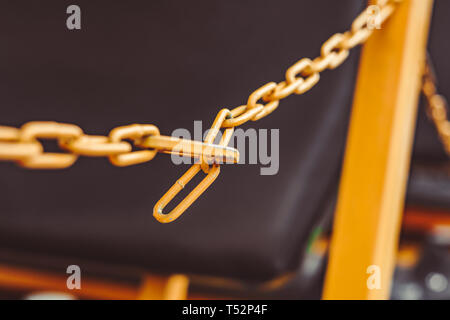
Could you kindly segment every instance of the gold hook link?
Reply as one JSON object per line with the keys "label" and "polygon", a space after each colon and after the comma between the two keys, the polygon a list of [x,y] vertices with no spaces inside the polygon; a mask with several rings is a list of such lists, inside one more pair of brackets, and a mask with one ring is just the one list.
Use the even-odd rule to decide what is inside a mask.
{"label": "gold hook link", "polygon": [[[213,183],[220,173],[220,164],[214,163],[210,169],[207,160],[203,157],[201,157],[201,163],[192,165],[181,178],[176,181],[172,186],[154,206],[153,215],[159,222],[166,223],[174,221],[188,209],[196,199],[201,196],[206,189]],[[173,199],[202,169],[207,174],[203,180],[170,212],[166,214],[163,213],[163,210]],[[232,117],[231,111],[227,109],[222,109],[216,117],[204,141],[205,143],[209,144],[213,143],[223,124],[226,119]],[[226,128],[219,144],[221,146],[226,146],[230,140],[234,132],[234,128]]]}

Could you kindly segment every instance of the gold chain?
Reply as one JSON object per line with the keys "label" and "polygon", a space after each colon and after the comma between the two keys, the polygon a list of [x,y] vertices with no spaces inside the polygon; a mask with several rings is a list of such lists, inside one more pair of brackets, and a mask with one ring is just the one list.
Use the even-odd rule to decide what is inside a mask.
{"label": "gold chain", "polygon": [[[374,18],[369,6],[354,20],[350,30],[343,33],[336,33],[323,43],[320,56],[314,59],[303,58],[287,69],[284,81],[267,83],[253,92],[245,104],[231,110],[223,109],[219,112],[204,143],[162,136],[154,125],[132,125],[113,129],[108,136],[87,136],[77,125],[51,122],[31,122],[24,125],[19,129],[11,127],[0,127],[0,160],[14,161],[23,167],[44,169],[57,168],[66,168],[72,165],[80,155],[87,156],[106,156],[114,166],[126,166],[151,161],[157,152],[172,153],[199,158],[199,162],[194,164],[169,190],[156,204],[153,212],[156,219],[161,222],[171,222],[177,218],[207,189],[220,173],[220,161],[224,160],[238,162],[238,151],[227,146],[235,127],[250,121],[256,121],[265,117],[277,109],[281,100],[293,94],[300,95],[312,89],[320,81],[320,73],[327,69],[334,69],[341,65],[348,57],[351,49],[365,42],[375,30],[368,22]],[[200,170],[205,172],[206,176],[193,191],[168,214],[163,214],[162,210]],[[375,2],[378,9],[376,23],[380,26],[391,16],[400,0],[379,0]],[[59,146],[68,153],[46,153],[38,139],[56,139]],[[213,143],[221,128],[226,129],[219,145]],[[143,150],[132,151],[133,146],[125,140],[131,140],[135,147],[139,147]]]}

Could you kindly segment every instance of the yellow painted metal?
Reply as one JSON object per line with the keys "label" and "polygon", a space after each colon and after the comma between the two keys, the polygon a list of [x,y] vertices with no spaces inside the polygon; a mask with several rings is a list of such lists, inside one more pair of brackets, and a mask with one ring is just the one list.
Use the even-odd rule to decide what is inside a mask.
{"label": "yellow painted metal", "polygon": [[187,298],[189,281],[188,277],[184,275],[176,274],[167,277],[148,274],[144,276],[140,288],[131,285],[96,279],[83,276],[81,289],[77,289],[69,290],[66,283],[67,279],[67,275],[58,274],[23,268],[15,267],[7,265],[0,265],[0,288],[27,292],[52,291],[69,293],[77,298],[86,299],[109,299],[130,300],[134,299],[145,300],[182,300]]}
{"label": "yellow painted metal", "polygon": [[[323,299],[388,299],[390,292],[390,283],[395,263],[395,259],[413,138],[422,69],[424,64],[427,38],[433,0],[406,0],[401,3],[389,21],[379,30],[375,31],[363,48],[353,107],[346,152],[340,187]],[[370,266],[379,267],[380,289],[368,286]]]}

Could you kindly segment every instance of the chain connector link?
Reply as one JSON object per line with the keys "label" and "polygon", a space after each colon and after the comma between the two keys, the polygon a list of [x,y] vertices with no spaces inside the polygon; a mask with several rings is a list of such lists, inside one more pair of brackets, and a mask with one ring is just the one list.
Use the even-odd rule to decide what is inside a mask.
{"label": "chain connector link", "polygon": [[[175,183],[154,206],[153,215],[159,222],[166,223],[174,221],[188,209],[197,198],[201,196],[206,189],[213,183],[220,173],[220,165],[215,163],[214,163],[210,169],[208,162],[204,162],[205,158],[202,158],[202,162],[199,164],[195,164],[183,174],[183,176],[179,179]],[[170,212],[164,215],[163,210],[166,206],[202,169],[206,174],[205,178]],[[232,113],[227,109],[222,109],[216,117],[204,141],[206,144],[212,144],[217,136],[226,119],[232,117]],[[219,146],[227,146],[233,134],[234,128],[227,128],[222,136]]]}
{"label": "chain connector link", "polygon": [[[31,143],[39,143],[37,139],[75,139],[81,136],[84,132],[76,125],[51,122],[30,122],[21,127],[19,142]],[[42,152],[42,153],[19,159],[18,162],[21,166],[32,169],[61,169],[69,167],[77,160],[78,156],[73,154],[55,153],[48,153]]]}
{"label": "chain connector link", "polygon": [[213,183],[220,173],[220,165],[213,165],[204,179],[168,214],[164,214],[163,210],[166,206],[201,170],[201,164],[194,164],[191,168],[187,170],[183,176],[179,179],[176,182],[154,206],[153,215],[160,223],[168,223],[175,220],[187,210],[198,197],[200,197],[207,188]]}

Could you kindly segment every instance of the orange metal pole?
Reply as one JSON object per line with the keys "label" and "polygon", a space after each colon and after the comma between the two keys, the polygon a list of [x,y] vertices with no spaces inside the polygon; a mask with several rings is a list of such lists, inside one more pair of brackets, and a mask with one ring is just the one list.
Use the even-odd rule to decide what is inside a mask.
{"label": "orange metal pole", "polygon": [[411,149],[414,132],[422,68],[425,60],[426,45],[433,0],[405,0],[381,30],[375,32],[363,48],[353,107],[346,152],[340,187],[330,251],[330,257],[323,295],[323,299],[388,299],[390,294],[390,284],[394,266],[409,167]]}
{"label": "orange metal pole", "polygon": [[20,291],[34,292],[49,291],[69,293],[76,297],[86,299],[93,299],[132,300],[136,299],[143,300],[183,300],[187,298],[189,281],[186,275],[174,275],[167,277],[151,275],[145,275],[142,284],[140,288],[130,285],[122,284],[118,284],[111,281],[102,281],[91,278],[82,278],[81,289],[77,289],[69,290],[66,285],[67,275],[56,274],[48,272],[34,270],[4,265],[0,265],[0,288],[10,289]]}

